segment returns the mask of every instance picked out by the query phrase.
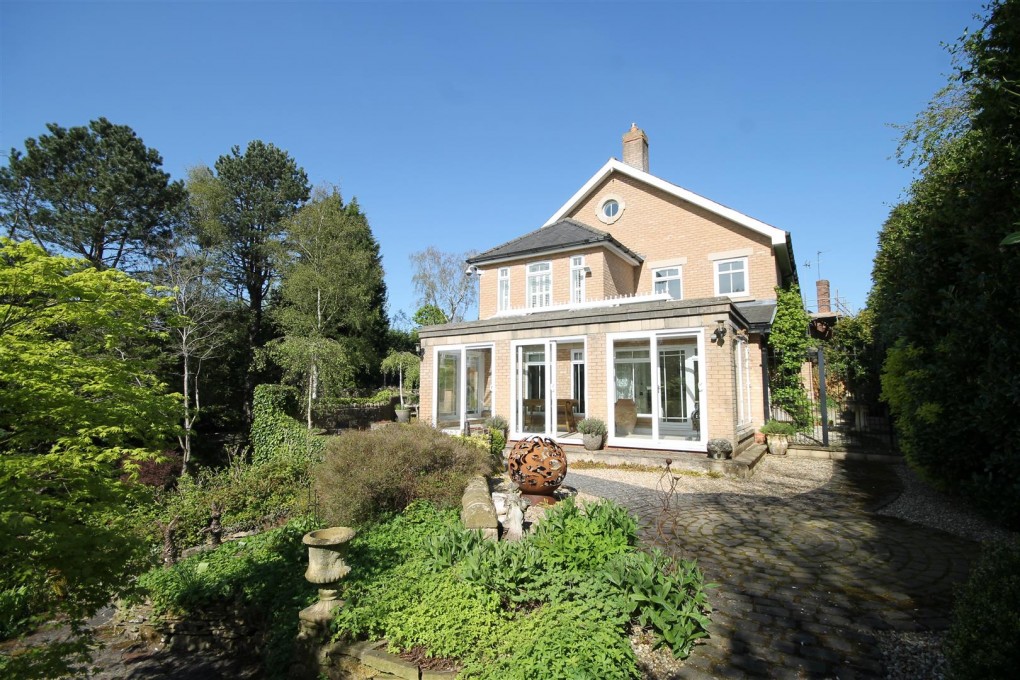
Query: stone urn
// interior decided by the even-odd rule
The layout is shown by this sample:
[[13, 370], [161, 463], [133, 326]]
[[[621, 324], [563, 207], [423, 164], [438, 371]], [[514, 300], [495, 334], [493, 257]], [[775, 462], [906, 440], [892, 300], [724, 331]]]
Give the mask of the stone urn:
[[399, 423], [408, 423], [410, 420], [410, 408], [401, 408], [399, 407], [395, 409], [396, 421]]
[[598, 434], [586, 434], [582, 434], [582, 441], [585, 449], [591, 451], [596, 451], [602, 449], [604, 442], [604, 435]]
[[567, 472], [567, 459], [564, 450], [552, 439], [537, 435], [517, 441], [508, 456], [507, 468], [511, 481], [518, 485], [523, 493], [544, 496], [552, 496], [555, 490], [562, 484]]
[[620, 399], [615, 402], [614, 409], [615, 431], [615, 436], [627, 436], [633, 433], [635, 427], [637, 422], [637, 411], [636, 404], [633, 400], [627, 399]]
[[722, 438], [712, 438], [707, 445], [708, 458], [718, 460], [731, 458], [733, 447], [729, 440]]
[[334, 609], [342, 603], [337, 600], [339, 581], [350, 572], [350, 567], [344, 560], [347, 544], [357, 533], [354, 529], [346, 527], [334, 527], [306, 533], [301, 541], [308, 547], [309, 559], [305, 575], [306, 580], [318, 587], [318, 601], [300, 612], [299, 616], [303, 628], [308, 628], [310, 633], [317, 629], [325, 632]]
[[769, 454], [779, 456], [786, 456], [789, 443], [789, 437], [785, 434], [767, 434], [766, 437], [768, 450]]

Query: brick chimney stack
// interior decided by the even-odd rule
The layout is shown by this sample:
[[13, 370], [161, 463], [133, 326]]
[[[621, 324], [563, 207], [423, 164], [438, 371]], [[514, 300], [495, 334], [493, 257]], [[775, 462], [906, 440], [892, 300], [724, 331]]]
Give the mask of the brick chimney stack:
[[624, 163], [644, 172], [649, 172], [649, 163], [648, 140], [646, 134], [633, 123], [631, 129], [623, 135], [623, 150], [622, 159]]
[[820, 314], [831, 314], [830, 288], [829, 280], [816, 280], [817, 304], [817, 312]]

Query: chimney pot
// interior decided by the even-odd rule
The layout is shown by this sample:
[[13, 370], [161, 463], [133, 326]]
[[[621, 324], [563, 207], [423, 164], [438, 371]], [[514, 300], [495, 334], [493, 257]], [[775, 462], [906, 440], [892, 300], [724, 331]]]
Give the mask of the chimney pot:
[[623, 162], [628, 165], [644, 172], [649, 172], [649, 162], [648, 139], [645, 133], [633, 123], [631, 129], [623, 135]]

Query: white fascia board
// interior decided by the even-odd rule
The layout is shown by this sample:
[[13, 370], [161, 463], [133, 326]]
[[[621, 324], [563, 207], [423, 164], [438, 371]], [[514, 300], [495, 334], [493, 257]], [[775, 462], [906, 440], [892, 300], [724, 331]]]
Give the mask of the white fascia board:
[[549, 226], [556, 223], [588, 196], [611, 172], [616, 171], [652, 186], [660, 190], [769, 237], [774, 248], [786, 248], [787, 232], [772, 226], [685, 189], [611, 158], [607, 163], [550, 218], [542, 227]]

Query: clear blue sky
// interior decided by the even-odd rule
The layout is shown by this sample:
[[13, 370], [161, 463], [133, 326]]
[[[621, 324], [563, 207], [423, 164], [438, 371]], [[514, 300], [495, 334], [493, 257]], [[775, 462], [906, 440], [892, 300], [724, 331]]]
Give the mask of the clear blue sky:
[[166, 171], [181, 179], [190, 165], [211, 164], [233, 146], [261, 138], [288, 151], [316, 183], [338, 183], [346, 199], [357, 196], [382, 247], [391, 312], [415, 310], [407, 255], [432, 244], [444, 251], [483, 250], [539, 227], [611, 156], [620, 157], [620, 137], [634, 121], [649, 134], [651, 173], [792, 233], [802, 283], [812, 305], [819, 250], [822, 275], [854, 309], [865, 304], [878, 230], [911, 178], [892, 158], [898, 135], [888, 124], [909, 122], [944, 82], [951, 60], [940, 44], [955, 42], [981, 9], [981, 2], [444, 3], [255, 2], [3, 2], [0, 9], [0, 149], [22, 148], [24, 139], [44, 133], [47, 121], [71, 127], [101, 116], [131, 127], [164, 157]]

